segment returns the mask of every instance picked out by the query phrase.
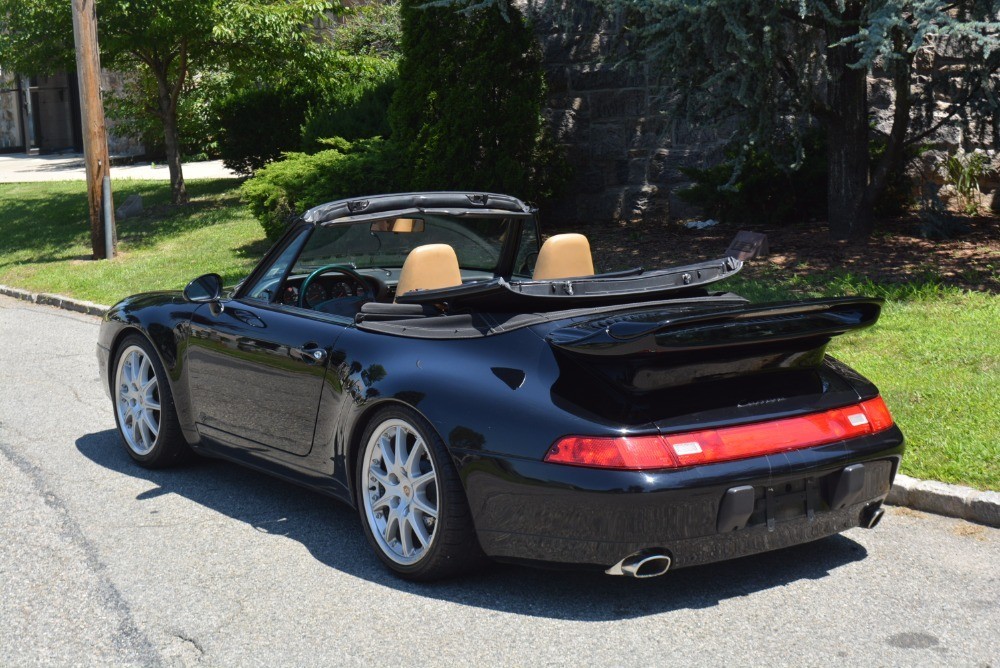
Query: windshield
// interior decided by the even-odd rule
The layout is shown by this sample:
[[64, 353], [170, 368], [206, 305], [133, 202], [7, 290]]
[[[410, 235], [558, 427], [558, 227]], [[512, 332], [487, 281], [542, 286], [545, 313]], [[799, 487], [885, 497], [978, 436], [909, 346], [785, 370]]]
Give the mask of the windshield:
[[[499, 265], [504, 244], [511, 231], [517, 229], [518, 218], [485, 217], [481, 218], [459, 217], [436, 214], [420, 214], [420, 219], [400, 219], [378, 222], [366, 221], [348, 225], [319, 226], [308, 241], [293, 269], [292, 274], [301, 274], [328, 264], [349, 264], [358, 269], [401, 267], [410, 251], [419, 246], [440, 243], [448, 244], [455, 250], [461, 269], [495, 273]], [[532, 221], [526, 221], [526, 227], [531, 227], [531, 233], [523, 235], [522, 244], [534, 244], [533, 251], [538, 252]]]

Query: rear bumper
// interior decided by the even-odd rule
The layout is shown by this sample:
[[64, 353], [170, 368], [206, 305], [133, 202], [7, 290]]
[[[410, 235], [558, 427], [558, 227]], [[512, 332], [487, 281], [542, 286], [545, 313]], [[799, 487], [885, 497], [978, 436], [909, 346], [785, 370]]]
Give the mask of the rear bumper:
[[[775, 455], [667, 472], [607, 471], [466, 453], [458, 460], [483, 551], [495, 559], [606, 568], [635, 552], [646, 550], [669, 551], [675, 568], [703, 564], [778, 549], [822, 538], [860, 525], [887, 496], [903, 451], [903, 436], [895, 426], [885, 432], [850, 441]], [[731, 514], [723, 501], [728, 490], [752, 487], [753, 501], [749, 516], [724, 529]], [[854, 493], [846, 499], [837, 489], [846, 468], [857, 464]]]

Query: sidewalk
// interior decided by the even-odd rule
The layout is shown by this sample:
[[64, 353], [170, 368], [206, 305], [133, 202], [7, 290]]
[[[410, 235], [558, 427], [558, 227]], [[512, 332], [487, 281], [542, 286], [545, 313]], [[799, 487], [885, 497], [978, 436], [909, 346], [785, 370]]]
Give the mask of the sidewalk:
[[[85, 180], [85, 170], [82, 154], [31, 155], [17, 154], [0, 154], [0, 183]], [[168, 170], [164, 163], [139, 163], [131, 165], [111, 166], [111, 179], [118, 179], [170, 180]], [[185, 179], [230, 178], [238, 178], [237, 174], [224, 167], [221, 160], [214, 161], [183, 163], [183, 172]]]

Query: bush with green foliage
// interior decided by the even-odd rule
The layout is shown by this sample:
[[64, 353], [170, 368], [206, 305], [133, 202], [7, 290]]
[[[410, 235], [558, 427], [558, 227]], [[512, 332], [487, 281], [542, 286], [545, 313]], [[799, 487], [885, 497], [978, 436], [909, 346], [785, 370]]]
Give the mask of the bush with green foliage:
[[487, 7], [459, 12], [453, 7], [429, 7], [421, 0], [401, 0], [403, 54], [399, 72], [399, 83], [390, 114], [394, 141], [405, 149], [409, 186], [414, 189], [472, 189], [504, 192], [530, 200], [550, 195], [556, 184], [552, 183], [550, 164], [554, 152], [545, 140], [541, 112], [546, 94], [540, 47], [522, 12], [508, 0]]
[[397, 84], [397, 60], [367, 56], [358, 56], [350, 58], [350, 67], [344, 67], [345, 75], [322, 91], [318, 97], [309, 104], [301, 124], [301, 149], [307, 152], [323, 150], [323, 139], [340, 137], [350, 141], [378, 136], [388, 137], [390, 133], [389, 109]]
[[240, 193], [255, 217], [260, 221], [269, 239], [277, 239], [291, 220], [313, 206], [345, 197], [398, 191], [399, 158], [391, 144], [380, 138], [372, 138], [351, 143], [341, 139], [328, 140], [329, 149], [314, 154], [290, 153], [283, 160], [272, 163], [258, 170], [254, 177], [243, 184]]
[[268, 87], [233, 90], [215, 104], [218, 136], [217, 140], [219, 152], [226, 167], [244, 175], [251, 174], [266, 164], [279, 158], [286, 151], [297, 149], [300, 144], [300, 128], [305, 120], [307, 108], [319, 97], [317, 92], [297, 87]]
[[[825, 133], [814, 129], [804, 133], [798, 146], [791, 140], [775, 143], [772, 151], [754, 147], [734, 147], [726, 151], [726, 158], [722, 163], [705, 169], [687, 168], [680, 170], [695, 183], [677, 194], [680, 198], [703, 208], [707, 215], [729, 221], [770, 224], [784, 224], [824, 218], [827, 212], [828, 167]], [[900, 169], [890, 177], [882, 194], [875, 204], [875, 213], [880, 217], [899, 216], [913, 204], [914, 182]], [[884, 137], [877, 137], [870, 143], [870, 159], [874, 165], [885, 151], [886, 143]], [[908, 151], [908, 158], [916, 157], [922, 149]], [[801, 156], [795, 165], [789, 166], [795, 154]]]
[[330, 32], [330, 49], [314, 62], [315, 75], [308, 78], [280, 76], [278, 82], [227, 91], [215, 106], [220, 152], [226, 165], [241, 174], [250, 174], [289, 151], [317, 152], [325, 148], [323, 140], [336, 137], [351, 140], [390, 135], [388, 108], [395, 92], [400, 36], [398, 4], [374, 4], [349, 9], [344, 22], [336, 25]]
[[943, 165], [943, 173], [947, 184], [952, 186], [958, 196], [961, 211], [968, 215], [975, 215], [979, 213], [982, 195], [979, 183], [986, 176], [996, 171], [990, 163], [989, 157], [981, 152], [964, 153], [960, 151], [947, 157]]

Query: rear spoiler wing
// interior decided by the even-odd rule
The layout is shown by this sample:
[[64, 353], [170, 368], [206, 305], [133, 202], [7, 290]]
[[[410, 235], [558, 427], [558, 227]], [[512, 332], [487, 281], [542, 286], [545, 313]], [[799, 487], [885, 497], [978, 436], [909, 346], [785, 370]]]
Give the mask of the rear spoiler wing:
[[613, 317], [596, 318], [554, 330], [545, 337], [552, 346], [577, 354], [618, 357], [662, 353], [683, 353], [726, 348], [735, 349], [766, 344], [795, 342], [823, 346], [831, 337], [875, 324], [880, 314], [883, 300], [872, 298], [835, 298], [757, 305], [741, 305], [708, 309], [699, 313], [676, 314], [662, 309], [651, 309]]

